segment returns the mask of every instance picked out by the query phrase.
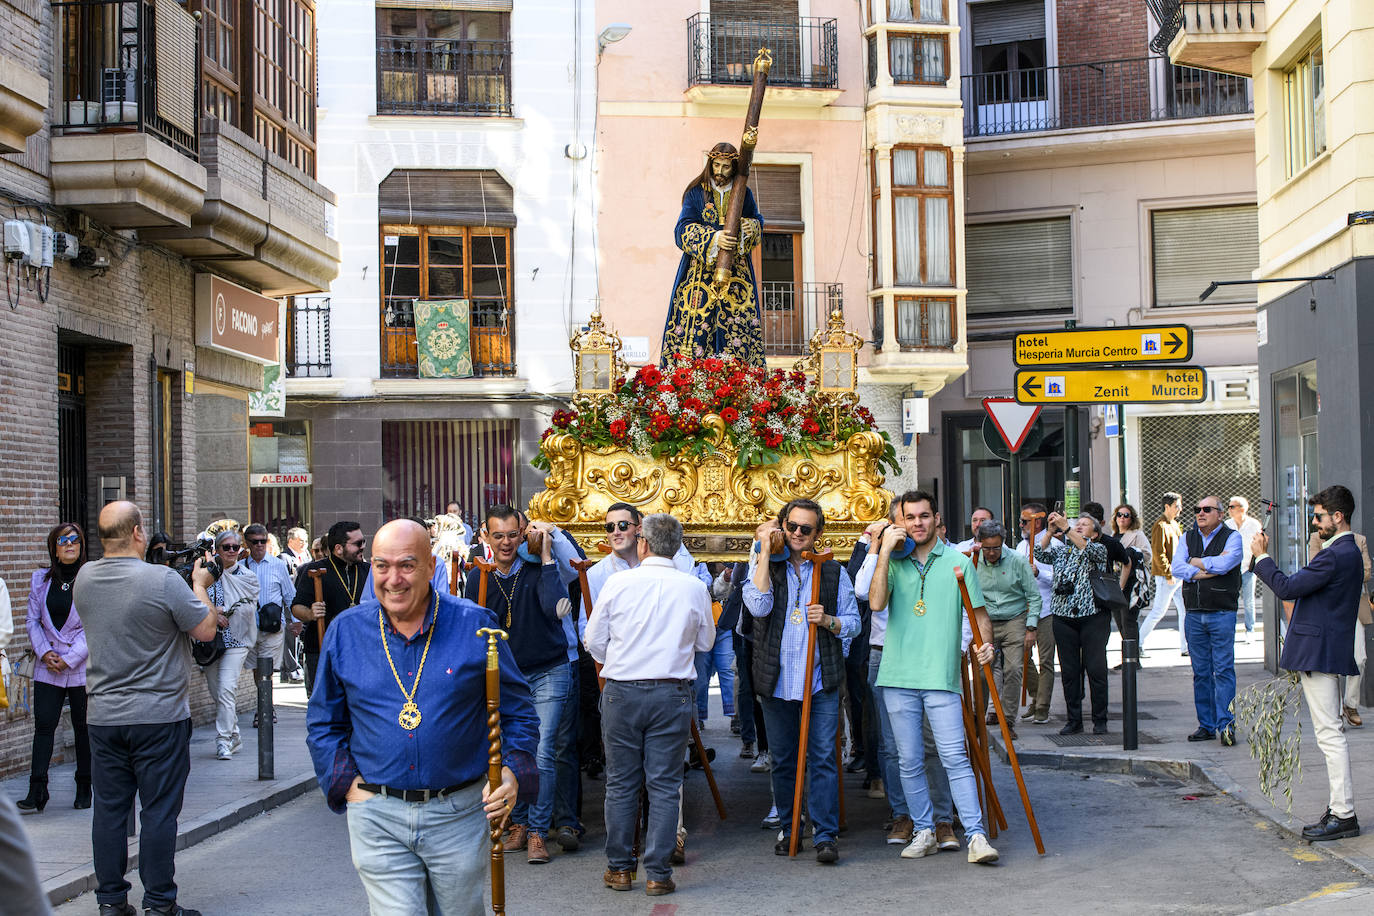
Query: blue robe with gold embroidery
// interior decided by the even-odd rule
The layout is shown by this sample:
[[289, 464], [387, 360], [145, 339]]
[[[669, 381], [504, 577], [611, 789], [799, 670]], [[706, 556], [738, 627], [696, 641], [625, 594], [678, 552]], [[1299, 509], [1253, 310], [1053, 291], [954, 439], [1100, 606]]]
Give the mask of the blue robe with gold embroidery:
[[736, 359], [750, 365], [764, 366], [761, 312], [758, 287], [750, 253], [760, 243], [763, 224], [752, 191], [746, 188], [737, 250], [731, 280], [720, 298], [711, 292], [717, 248], [714, 242], [718, 231], [723, 230], [728, 213], [731, 190], [710, 189], [700, 185], [687, 192], [675, 231], [675, 243], [683, 252], [674, 284], [662, 342], [662, 363], [667, 366], [678, 360], [715, 356]]

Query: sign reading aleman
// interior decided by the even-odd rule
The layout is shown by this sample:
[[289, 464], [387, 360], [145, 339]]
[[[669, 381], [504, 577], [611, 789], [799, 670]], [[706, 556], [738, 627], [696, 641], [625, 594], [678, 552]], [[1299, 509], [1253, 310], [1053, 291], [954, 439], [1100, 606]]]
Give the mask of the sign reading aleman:
[[280, 307], [277, 300], [269, 298], [210, 274], [197, 274], [195, 285], [196, 323], [196, 341], [198, 345], [263, 364], [274, 364], [279, 361]]

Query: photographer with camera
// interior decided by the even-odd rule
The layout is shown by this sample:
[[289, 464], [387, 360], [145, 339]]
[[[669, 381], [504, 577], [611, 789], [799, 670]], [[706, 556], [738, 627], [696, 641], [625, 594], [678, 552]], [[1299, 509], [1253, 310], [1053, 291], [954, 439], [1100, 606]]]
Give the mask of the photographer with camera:
[[205, 673], [210, 693], [216, 703], [216, 759], [229, 761], [242, 744], [237, 721], [236, 697], [239, 674], [250, 649], [255, 645], [258, 635], [258, 598], [260, 589], [257, 576], [238, 561], [243, 540], [235, 529], [228, 529], [217, 534], [214, 543], [215, 559], [197, 561], [192, 574], [192, 587], [198, 597], [217, 613], [217, 633], [207, 646], [203, 644], [194, 647], [193, 654]]
[[[1100, 541], [1101, 525], [1092, 515], [1081, 515], [1072, 529], [1064, 516], [1056, 512], [1049, 515], [1046, 528], [1040, 533], [1035, 550], [1035, 560], [1053, 566], [1051, 605], [1055, 640], [1060, 660], [1061, 681], [1067, 708], [1067, 724], [1059, 731], [1063, 736], [1083, 732], [1082, 706], [1085, 673], [1091, 689], [1091, 704], [1094, 734], [1106, 734], [1107, 727], [1108, 685], [1106, 648], [1111, 626], [1110, 612], [1098, 608], [1091, 582], [1093, 573], [1100, 575], [1106, 571], [1107, 550]], [[1062, 533], [1065, 537], [1065, 543], [1052, 546], [1051, 538]]]
[[[264, 524], [252, 523], [243, 530], [248, 553], [239, 563], [256, 574], [259, 583], [258, 610], [258, 637], [245, 662], [246, 668], [253, 669], [258, 658], [265, 656], [272, 659], [274, 671], [282, 669], [282, 647], [288, 636], [293, 640], [303, 627], [303, 623], [288, 616], [286, 611], [295, 595], [295, 585], [285, 560], [269, 552], [269, 535]], [[259, 726], [255, 714], [254, 727]]]

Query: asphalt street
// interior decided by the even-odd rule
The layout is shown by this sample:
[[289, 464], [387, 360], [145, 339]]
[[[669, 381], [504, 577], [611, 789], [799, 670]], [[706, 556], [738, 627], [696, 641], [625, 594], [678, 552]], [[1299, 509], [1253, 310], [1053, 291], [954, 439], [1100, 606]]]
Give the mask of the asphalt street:
[[[774, 833], [759, 828], [769, 801], [767, 777], [750, 772], [719, 718], [706, 731], [708, 743], [719, 749], [717, 771], [729, 818], [718, 820], [701, 773], [689, 776], [688, 865], [676, 869], [677, 894], [647, 899], [640, 880], [629, 894], [602, 888], [601, 782], [586, 781], [589, 832], [581, 852], [555, 855], [550, 865], [528, 866], [522, 853], [507, 859], [507, 912], [578, 914], [807, 914], [983, 911], [1020, 913], [1240, 913], [1334, 894], [1322, 912], [1366, 912], [1368, 897], [1345, 899], [1371, 886], [1359, 873], [1284, 835], [1234, 801], [1197, 785], [1165, 779], [1028, 768], [1025, 774], [1048, 854], [1037, 857], [1009, 769], [994, 762], [998, 790], [1010, 828], [993, 842], [1003, 855], [997, 867], [972, 866], [962, 852], [901, 861], [898, 847], [883, 844], [884, 803], [866, 798], [857, 776], [847, 776], [848, 831], [842, 838], [840, 864], [819, 866], [808, 851], [793, 861], [772, 854]], [[258, 817], [177, 855], [180, 901], [209, 915], [305, 916], [367, 913], [365, 894], [350, 862], [345, 820], [329, 812], [316, 793]], [[94, 899], [88, 894], [58, 909], [61, 914], [94, 912]], [[132, 901], [142, 899], [135, 875]]]

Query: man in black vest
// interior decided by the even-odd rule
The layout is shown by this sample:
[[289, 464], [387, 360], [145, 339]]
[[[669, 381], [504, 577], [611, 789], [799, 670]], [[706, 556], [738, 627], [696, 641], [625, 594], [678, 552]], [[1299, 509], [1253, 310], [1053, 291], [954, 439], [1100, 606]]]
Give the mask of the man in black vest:
[[1194, 698], [1200, 727], [1187, 738], [1191, 741], [1204, 741], [1219, 736], [1223, 745], [1235, 745], [1232, 705], [1236, 690], [1234, 663], [1235, 617], [1240, 592], [1243, 546], [1239, 532], [1222, 524], [1223, 512], [1219, 498], [1206, 495], [1195, 507], [1196, 524], [1177, 543], [1172, 564], [1173, 577], [1182, 581], [1182, 593], [1187, 613], [1185, 631], [1193, 672]]
[[[811, 694], [807, 763], [809, 782], [807, 804], [814, 826], [814, 843], [818, 863], [837, 862], [839, 778], [835, 750], [839, 713], [839, 691], [850, 641], [860, 632], [861, 623], [852, 584], [840, 564], [830, 559], [817, 568], [802, 554], [813, 549], [824, 527], [822, 507], [810, 500], [793, 500], [785, 505], [777, 518], [759, 526], [756, 533], [758, 556], [753, 575], [743, 588], [743, 604], [753, 618], [753, 687], [762, 705], [773, 756], [772, 789], [783, 829], [774, 850], [777, 855], [788, 855], [804, 689]], [[812, 682], [804, 685], [808, 626], [816, 626], [816, 647]], [[772, 534], [780, 529], [784, 532], [784, 547], [780, 555], [771, 548]], [[820, 575], [820, 601], [811, 604], [812, 582], [815, 575]]]

